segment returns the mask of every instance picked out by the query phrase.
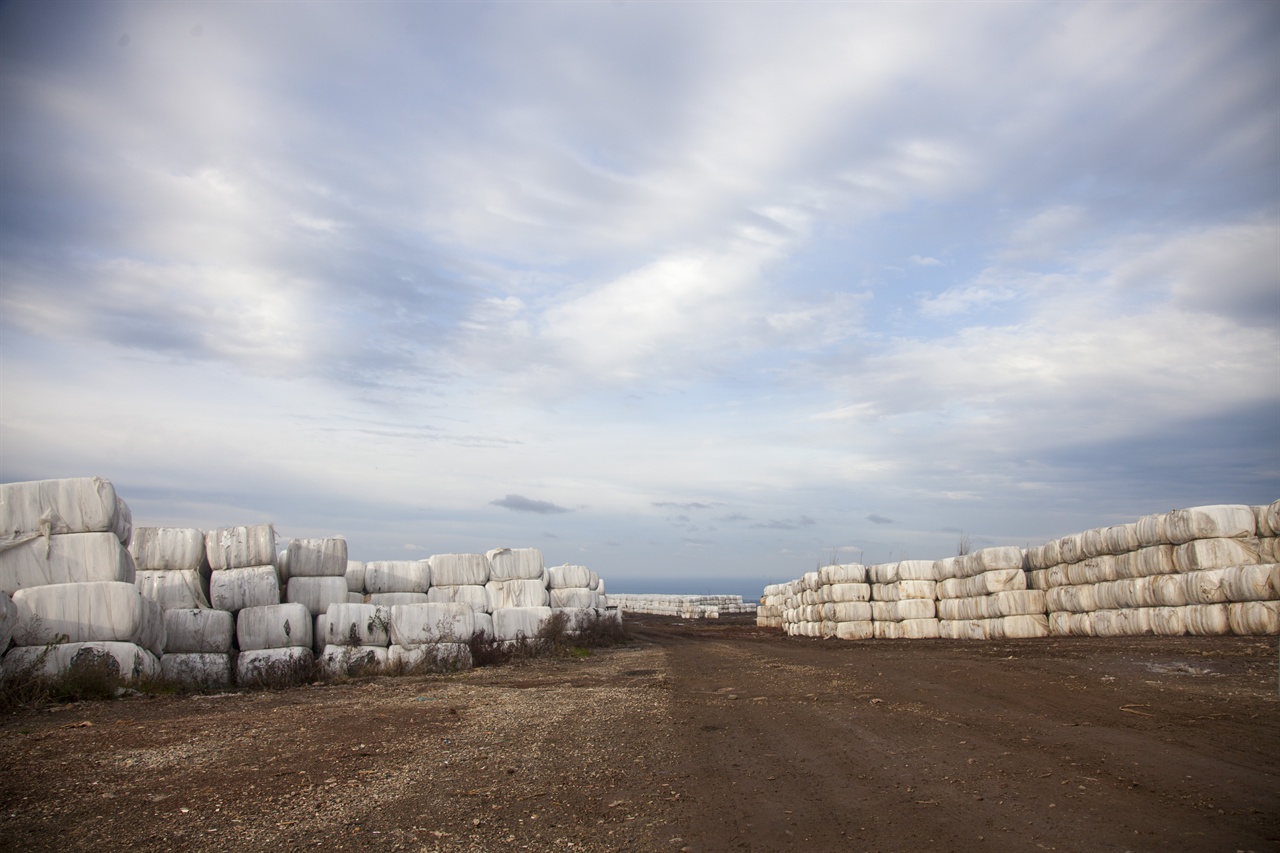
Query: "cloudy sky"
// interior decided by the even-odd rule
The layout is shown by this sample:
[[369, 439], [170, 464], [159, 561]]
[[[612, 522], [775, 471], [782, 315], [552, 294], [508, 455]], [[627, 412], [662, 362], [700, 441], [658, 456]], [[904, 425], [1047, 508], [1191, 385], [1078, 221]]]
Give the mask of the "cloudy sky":
[[952, 555], [962, 530], [975, 544], [1025, 544], [1174, 507], [1280, 498], [1280, 5], [1273, 3], [632, 3], [6, 3], [0, 19], [0, 481], [95, 475], [112, 479], [140, 525], [218, 526], [273, 521], [282, 537], [345, 534], [353, 559], [399, 559], [508, 546], [540, 546], [549, 564], [585, 563], [618, 591], [757, 593], [832, 558], [869, 562]]

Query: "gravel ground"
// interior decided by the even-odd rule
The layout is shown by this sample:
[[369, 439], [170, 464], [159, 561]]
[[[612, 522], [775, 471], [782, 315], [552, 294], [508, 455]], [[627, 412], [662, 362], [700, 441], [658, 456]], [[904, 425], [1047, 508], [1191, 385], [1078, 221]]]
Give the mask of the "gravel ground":
[[1138, 638], [969, 643], [942, 641], [828, 642], [788, 638], [741, 618], [690, 622], [661, 617], [631, 617], [636, 642], [579, 659], [560, 658], [439, 677], [385, 678], [280, 691], [195, 697], [143, 697], [17, 711], [0, 718], [0, 848], [19, 850], [365, 850], [464, 851], [954, 850], [1280, 850], [1280, 711], [1275, 638]]

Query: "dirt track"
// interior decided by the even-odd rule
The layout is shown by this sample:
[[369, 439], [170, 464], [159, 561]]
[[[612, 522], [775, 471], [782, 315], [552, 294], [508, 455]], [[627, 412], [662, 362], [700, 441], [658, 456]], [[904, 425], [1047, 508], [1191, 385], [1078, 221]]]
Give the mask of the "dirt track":
[[986, 643], [943, 641], [828, 642], [786, 638], [741, 619], [685, 623], [665, 617], [632, 617], [635, 644], [582, 659], [561, 659], [437, 678], [384, 679], [260, 694], [130, 699], [21, 712], [0, 718], [0, 847], [7, 849], [404, 850], [855, 850], [1280, 851], [1280, 730], [1276, 638], [1173, 638], [1046, 640]]

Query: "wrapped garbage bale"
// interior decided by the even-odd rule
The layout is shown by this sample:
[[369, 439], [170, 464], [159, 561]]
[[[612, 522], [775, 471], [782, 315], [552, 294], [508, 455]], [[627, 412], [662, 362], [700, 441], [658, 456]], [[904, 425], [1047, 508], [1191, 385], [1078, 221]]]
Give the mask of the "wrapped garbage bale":
[[1280, 563], [1232, 566], [1224, 570], [1222, 586], [1228, 601], [1236, 602], [1280, 600]]
[[482, 554], [446, 554], [431, 556], [428, 561], [431, 570], [433, 582], [442, 586], [483, 585], [489, 581], [491, 568], [488, 558]]
[[[525, 580], [540, 580], [546, 585], [547, 575], [540, 550], [532, 548], [513, 549], [501, 548], [488, 551], [485, 555], [489, 563], [489, 581]], [[587, 586], [585, 581], [581, 586]]]
[[268, 648], [243, 651], [236, 657], [236, 684], [243, 687], [266, 687], [289, 685], [310, 681], [315, 670], [315, 656], [312, 649], [296, 646], [281, 648]]
[[229, 653], [167, 652], [160, 659], [160, 673], [164, 680], [191, 688], [206, 690], [219, 690], [229, 688], [232, 683], [234, 671], [233, 655]]
[[429, 603], [465, 603], [478, 613], [489, 613], [493, 608], [491, 595], [486, 586], [478, 585], [433, 586], [426, 592]]
[[823, 587], [823, 592], [832, 603], [850, 601], [869, 601], [871, 597], [871, 585], [866, 583], [850, 582], [848, 583], [836, 583]]
[[1160, 636], [1178, 636], [1186, 634], [1185, 607], [1181, 606], [1157, 606], [1149, 609], [1149, 618], [1153, 634]]
[[1266, 524], [1270, 529], [1273, 536], [1280, 536], [1280, 498], [1269, 505], [1266, 512]]
[[210, 568], [208, 564], [204, 532], [195, 528], [138, 527], [134, 530], [133, 539], [129, 549], [138, 570], [158, 571], [162, 570], [208, 572]]
[[917, 639], [936, 638], [940, 637], [939, 620], [935, 618], [917, 618], [898, 621], [873, 622], [874, 630], [877, 638], [890, 639]]
[[339, 537], [330, 538], [290, 539], [286, 549], [286, 557], [289, 578], [304, 577], [312, 578], [321, 577], [345, 577], [348, 561], [346, 540]]
[[135, 573], [135, 586], [141, 594], [157, 602], [163, 610], [178, 609], [206, 608], [210, 606], [206, 589], [206, 579], [196, 570], [140, 570]]
[[1174, 563], [1177, 571], [1185, 573], [1194, 571], [1257, 564], [1259, 560], [1258, 539], [1204, 538], [1194, 540], [1174, 547]]
[[369, 604], [332, 604], [327, 613], [327, 626], [326, 645], [386, 646], [390, 644], [390, 608]]
[[1171, 544], [1142, 547], [1131, 555], [1131, 559], [1135, 561], [1135, 576], [1147, 576], [1159, 574], [1171, 574], [1177, 571], [1174, 555], [1174, 548]]
[[390, 609], [390, 638], [393, 645], [412, 646], [442, 643], [467, 643], [475, 632], [474, 610], [466, 603], [428, 603], [424, 604], [395, 606]]
[[1215, 505], [1176, 510], [1169, 512], [1166, 523], [1166, 532], [1171, 544], [1180, 545], [1197, 539], [1238, 538], [1255, 537], [1257, 532], [1253, 509], [1244, 505]]
[[911, 619], [931, 619], [936, 617], [936, 602], [932, 599], [915, 598], [896, 601], [871, 601], [873, 621], [903, 621]]
[[1135, 533], [1140, 547], [1147, 547], [1173, 544], [1169, 538], [1167, 527], [1167, 514], [1154, 514], [1140, 517], [1135, 525]]
[[118, 497], [110, 481], [97, 477], [32, 481], [0, 484], [0, 544], [11, 545], [33, 536], [48, 536], [58, 534], [100, 532], [112, 533], [122, 543], [128, 540], [127, 525], [123, 524], [120, 515], [124, 503]]
[[[930, 581], [936, 580], [934, 561], [916, 560], [905, 560], [897, 564], [897, 575], [899, 581], [917, 580]], [[1022, 558], [1019, 554], [1019, 564]]]
[[346, 569], [344, 574], [349, 592], [363, 594], [365, 591], [365, 563], [361, 561], [354, 561], [348, 560]]
[[547, 588], [542, 581], [535, 579], [525, 579], [523, 580], [489, 581], [486, 586], [494, 610], [515, 608], [544, 607], [549, 605], [549, 596]]
[[819, 582], [824, 586], [847, 583], [865, 584], [867, 580], [867, 572], [866, 567], [860, 564], [833, 564], [819, 568]]
[[1218, 636], [1231, 634], [1228, 606], [1224, 603], [1211, 604], [1189, 605], [1183, 609], [1186, 629], [1188, 634], [1198, 636]]
[[936, 587], [936, 593], [939, 599], [950, 598], [966, 598], [1013, 590], [1025, 590], [1027, 586], [1027, 573], [1020, 569], [1004, 569], [984, 572], [964, 578], [958, 578], [939, 581]]
[[835, 638], [843, 640], [865, 640], [874, 638], [874, 631], [873, 622], [869, 620], [852, 620], [848, 621], [837, 621], [835, 627]]
[[402, 646], [393, 644], [388, 649], [388, 664], [392, 671], [405, 674], [423, 672], [451, 672], [472, 669], [473, 661], [470, 646], [465, 643], [439, 643], [432, 645]]
[[134, 563], [128, 552], [112, 532], [87, 532], [62, 534], [31, 538], [0, 550], [0, 592], [11, 596], [19, 589], [56, 584], [87, 582], [122, 582], [132, 584], [135, 579]]
[[248, 567], [216, 570], [210, 575], [209, 590], [210, 605], [215, 609], [237, 612], [242, 609], [280, 604], [280, 591], [279, 578], [274, 564]]
[[565, 564], [561, 566], [548, 568], [548, 588], [552, 590], [566, 588], [591, 588], [591, 570], [583, 566]]
[[210, 566], [214, 571], [230, 569], [267, 566], [274, 566], [277, 559], [275, 532], [271, 524], [254, 525], [223, 528], [208, 531], [205, 536], [206, 556]]
[[381, 674], [386, 668], [388, 663], [388, 648], [381, 646], [327, 645], [317, 660], [317, 667], [321, 675], [326, 678], [361, 677]]
[[493, 619], [494, 637], [501, 641], [514, 641], [522, 637], [530, 639], [534, 638], [543, 625], [551, 616], [551, 608], [547, 606], [527, 606], [495, 609], [492, 615]]
[[163, 611], [157, 603], [142, 596], [132, 584], [120, 582], [89, 582], [60, 584], [27, 588], [16, 591], [13, 598], [18, 618], [13, 640], [20, 646], [43, 646], [48, 644], [104, 641], [136, 644], [158, 654], [163, 651], [165, 638]]
[[4, 657], [2, 670], [5, 679], [24, 674], [58, 678], [74, 667], [87, 666], [103, 666], [127, 683], [157, 677], [161, 672], [158, 658], [148, 649], [134, 643], [110, 641], [90, 641], [86, 642], [72, 642], [54, 645], [20, 646], [11, 649]]
[[1280, 634], [1280, 601], [1270, 600], [1232, 603], [1227, 606], [1229, 626], [1233, 634], [1246, 635]]
[[227, 611], [207, 609], [165, 610], [163, 616], [166, 636], [165, 653], [227, 653], [232, 650], [235, 631], [235, 616]]
[[236, 615], [236, 634], [239, 650], [244, 651], [298, 647], [310, 649], [313, 643], [313, 621], [311, 615], [304, 606], [297, 602], [245, 608]]
[[558, 608], [580, 608], [591, 609], [596, 606], [596, 593], [588, 588], [559, 588], [550, 590], [550, 605], [553, 609]]
[[485, 612], [475, 611], [473, 615], [474, 623], [474, 629], [477, 636], [484, 635], [491, 637], [495, 637], [492, 614]]
[[1136, 524], [1131, 523], [1109, 527], [1104, 530], [1104, 553], [1112, 555], [1119, 555], [1137, 550], [1140, 546], [1137, 534]]
[[1052, 611], [1048, 614], [1050, 635], [1055, 637], [1076, 636], [1095, 636], [1093, 625], [1093, 612], [1080, 612]]
[[293, 603], [299, 603], [305, 606], [311, 615], [316, 615], [326, 613], [330, 605], [336, 603], [347, 603], [349, 594], [347, 581], [344, 575], [330, 576], [301, 576], [295, 575], [289, 579], [287, 586], [286, 601]]
[[364, 587], [367, 592], [373, 594], [396, 593], [426, 593], [431, 585], [432, 572], [428, 561], [371, 561], [365, 563], [364, 578]]
[[1001, 546], [978, 550], [968, 555], [976, 565], [976, 570], [969, 574], [975, 574], [1003, 570], [1022, 569], [1023, 557], [1021, 550], [1015, 546]]

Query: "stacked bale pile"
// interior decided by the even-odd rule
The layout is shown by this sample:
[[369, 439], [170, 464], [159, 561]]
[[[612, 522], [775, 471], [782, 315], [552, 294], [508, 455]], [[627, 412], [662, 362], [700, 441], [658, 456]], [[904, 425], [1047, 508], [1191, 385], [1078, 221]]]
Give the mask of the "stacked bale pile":
[[134, 563], [126, 548], [131, 538], [131, 513], [110, 482], [97, 477], [0, 484], [0, 594], [11, 600], [0, 601], [8, 632], [17, 646], [5, 655], [4, 670], [8, 675], [40, 668], [45, 675], [59, 675], [82, 662], [103, 662], [127, 680], [157, 675], [164, 642], [164, 624], [161, 608], [136, 589]]
[[771, 584], [764, 587], [759, 604], [756, 609], [757, 627], [784, 628], [784, 612], [789, 591], [789, 584]]
[[568, 621], [569, 626], [573, 628], [600, 612], [599, 578], [594, 572], [584, 566], [566, 564], [550, 568], [547, 573], [550, 605], [554, 613], [563, 613]]
[[1144, 517], [1132, 524], [1086, 531], [1028, 550], [1026, 557], [1033, 586], [1045, 589], [1051, 632], [1056, 636], [1203, 635], [1273, 633], [1280, 631], [1280, 567], [1276, 563], [1274, 524], [1280, 520], [1280, 500], [1264, 509], [1235, 504], [1197, 507]]
[[280, 577], [276, 566], [275, 531], [270, 523], [214, 529], [205, 534], [206, 556], [211, 569], [209, 588], [210, 603], [213, 608], [235, 613], [245, 608], [280, 604]]
[[236, 637], [240, 652], [236, 664], [236, 679], [238, 684], [247, 686], [269, 684], [275, 681], [292, 683], [300, 676], [307, 676], [316, 661], [312, 652], [313, 636], [313, 618], [304, 605], [297, 602], [247, 607], [236, 613]]
[[1028, 577], [1022, 566], [1024, 559], [1021, 549], [1010, 546], [985, 549], [958, 557], [936, 561], [934, 572], [939, 579], [937, 590], [940, 637], [952, 639], [1002, 639], [1044, 637], [1050, 635], [1044, 591], [1028, 588]]
[[431, 568], [428, 560], [402, 561], [371, 561], [365, 563], [363, 579], [367, 603], [385, 607], [401, 604], [428, 603], [428, 591], [431, 585]]
[[486, 555], [472, 554], [433, 555], [430, 560], [432, 584], [428, 592], [428, 600], [432, 603], [465, 603], [473, 609], [474, 631], [492, 637], [494, 632], [491, 614], [496, 605], [487, 586], [490, 579], [491, 563]]
[[167, 641], [160, 662], [162, 676], [177, 683], [206, 688], [224, 688], [231, 685], [234, 661], [234, 617], [228, 612], [211, 610], [208, 596], [211, 570], [208, 561], [205, 534], [197, 528], [172, 528], [140, 527], [135, 530], [130, 550], [137, 567], [136, 584], [142, 594], [157, 601], [164, 611]]
[[867, 568], [860, 564], [827, 565], [818, 570], [819, 584], [818, 597], [821, 605], [824, 625], [821, 635], [847, 640], [869, 639], [874, 636], [873, 607], [870, 600], [872, 589], [867, 580]]
[[283, 565], [288, 577], [286, 585], [286, 600], [290, 603], [299, 603], [305, 606], [313, 619], [326, 614], [330, 604], [349, 602], [347, 546], [344, 538], [320, 538], [316, 539], [290, 539], [284, 554]]
[[347, 603], [364, 603], [365, 593], [365, 562], [348, 560], [344, 576], [347, 583], [348, 594]]
[[753, 613], [757, 606], [745, 603], [740, 595], [628, 594], [609, 594], [606, 599], [603, 594], [604, 582], [600, 581], [599, 593], [602, 600], [601, 606], [613, 607], [620, 611], [648, 614], [678, 616], [682, 618], [716, 618], [723, 614]]
[[936, 607], [936, 584], [933, 561], [913, 560], [870, 566], [872, 619], [874, 636], [880, 639], [905, 639], [936, 638], [940, 636]]

